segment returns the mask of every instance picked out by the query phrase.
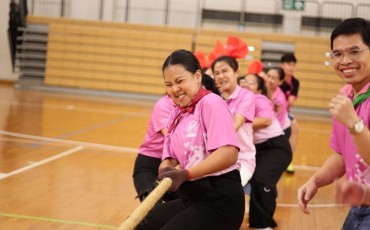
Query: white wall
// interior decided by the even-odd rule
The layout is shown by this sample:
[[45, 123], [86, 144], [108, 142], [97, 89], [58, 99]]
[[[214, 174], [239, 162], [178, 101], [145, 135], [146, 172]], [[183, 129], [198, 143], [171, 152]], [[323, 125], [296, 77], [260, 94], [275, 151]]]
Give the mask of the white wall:
[[0, 0], [0, 42], [0, 80], [8, 80], [13, 81], [17, 79], [18, 75], [13, 73], [12, 71], [12, 67], [10, 53], [7, 30], [8, 29], [9, 11], [9, 2], [11, 1]]
[[100, 1], [98, 0], [80, 0], [76, 1], [71, 1], [70, 10], [71, 14], [70, 18], [82, 19], [99, 20], [100, 10]]

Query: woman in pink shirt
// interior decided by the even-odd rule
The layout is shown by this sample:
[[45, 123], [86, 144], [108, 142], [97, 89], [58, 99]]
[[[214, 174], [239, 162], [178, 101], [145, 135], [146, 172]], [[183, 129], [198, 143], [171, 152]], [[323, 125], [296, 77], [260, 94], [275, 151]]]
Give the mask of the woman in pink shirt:
[[241, 165], [240, 170], [242, 181], [242, 185], [245, 186], [252, 176], [255, 168], [255, 156], [256, 150], [253, 141], [253, 130], [252, 123], [254, 118], [255, 104], [254, 99], [255, 95], [248, 90], [242, 88], [236, 83], [239, 75], [239, 65], [235, 58], [228, 56], [220, 56], [213, 62], [212, 67], [213, 75], [217, 85], [218, 85], [224, 99], [229, 107], [230, 110], [233, 115], [234, 123], [234, 127], [237, 132], [240, 145], [239, 160]]
[[[171, 98], [167, 95], [165, 95], [156, 102], [153, 108], [144, 140], [144, 143], [140, 146], [138, 155], [135, 161], [133, 176], [135, 188], [137, 192], [139, 200], [143, 201], [148, 194], [152, 191], [156, 184], [158, 173], [158, 168], [161, 162], [163, 149], [164, 137], [167, 131], [167, 125], [169, 117], [172, 112], [176, 107]], [[166, 193], [162, 200], [168, 200], [173, 198], [173, 195]]]
[[[135, 161], [133, 176], [134, 184], [140, 201], [143, 201], [148, 194], [155, 188], [157, 184], [158, 170], [162, 157], [164, 138], [167, 132], [167, 126], [170, 115], [176, 106], [172, 100], [168, 95], [165, 95], [156, 102], [153, 108], [152, 112], [143, 144], [139, 147], [139, 153]], [[207, 89], [220, 96], [220, 93], [216, 87], [214, 79], [208, 75], [204, 74], [202, 78], [202, 85]], [[171, 193], [166, 193], [159, 202], [166, 201], [178, 198], [177, 194]]]
[[264, 80], [260, 77], [254, 74], [248, 74], [245, 78], [244, 87], [255, 93], [255, 117], [253, 121], [254, 136], [254, 140], [256, 148], [256, 168], [250, 182], [251, 186], [250, 208], [249, 217], [249, 227], [261, 229], [275, 228], [277, 225], [273, 218], [276, 207], [277, 190], [276, 186], [282, 174], [292, 159], [292, 151], [288, 139], [285, 135], [276, 117], [274, 110], [274, 106], [270, 99], [266, 96], [267, 91]]
[[288, 115], [288, 104], [284, 93], [279, 87], [282, 83], [284, 79], [284, 73], [283, 69], [279, 67], [274, 67], [276, 68], [272, 68], [267, 71], [267, 79], [266, 83], [267, 89], [267, 94], [270, 99], [273, 103], [275, 107], [275, 110], [277, 118], [285, 134], [288, 138], [289, 139], [291, 132], [291, 123]]
[[170, 55], [163, 64], [162, 70], [167, 93], [177, 106], [169, 120], [168, 132], [165, 138], [162, 160], [159, 170], [159, 179], [169, 177], [173, 180], [169, 192], [177, 192], [179, 199], [157, 204], [139, 225], [137, 230], [154, 229], [177, 229], [181, 230], [200, 229], [239, 230], [244, 216], [244, 195], [237, 163], [239, 146], [237, 136], [234, 129], [232, 116], [225, 102], [218, 96], [203, 88], [201, 83], [202, 75], [199, 63], [196, 58], [191, 52], [183, 50], [177, 50]]

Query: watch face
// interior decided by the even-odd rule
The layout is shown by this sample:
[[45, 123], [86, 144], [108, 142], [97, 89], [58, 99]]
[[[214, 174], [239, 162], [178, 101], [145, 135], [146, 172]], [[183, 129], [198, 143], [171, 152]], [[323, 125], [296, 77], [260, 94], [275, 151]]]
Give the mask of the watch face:
[[364, 124], [362, 119], [361, 119], [356, 122], [354, 124], [351, 129], [350, 127], [348, 130], [351, 134], [355, 135], [360, 133], [362, 132], [364, 128]]
[[359, 120], [359, 121], [355, 123], [354, 128], [357, 133], [363, 132], [362, 131], [364, 127], [363, 120]]

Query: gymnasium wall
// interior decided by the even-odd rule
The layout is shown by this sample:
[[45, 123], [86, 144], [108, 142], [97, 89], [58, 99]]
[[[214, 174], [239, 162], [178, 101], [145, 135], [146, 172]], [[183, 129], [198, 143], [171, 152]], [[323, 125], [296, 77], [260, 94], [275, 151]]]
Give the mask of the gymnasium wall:
[[10, 50], [8, 40], [8, 36], [7, 31], [8, 27], [9, 11], [9, 2], [4, 0], [0, 2], [0, 32], [1, 30], [0, 37], [0, 80], [13, 81], [17, 79], [18, 75], [12, 72], [12, 67], [10, 55]]
[[[28, 24], [43, 24], [49, 26], [44, 84], [49, 86], [83, 90], [90, 89], [113, 92], [129, 92], [144, 95], [163, 95], [164, 88], [161, 70], [161, 66], [166, 57], [175, 49], [201, 50], [208, 55], [218, 39], [225, 45], [228, 34], [237, 36], [247, 42], [251, 49], [247, 57], [239, 60], [241, 74], [245, 74], [248, 66], [253, 60], [262, 59], [266, 68], [271, 65], [279, 65], [279, 61], [274, 63], [275, 58], [280, 59], [281, 52], [287, 52], [288, 45], [281, 51], [281, 44], [291, 44], [298, 59], [296, 75], [301, 81], [300, 97], [296, 105], [300, 107], [323, 109], [327, 108], [327, 103], [338, 91], [344, 83], [336, 76], [330, 65], [330, 58], [324, 54], [328, 52], [329, 39], [311, 37], [277, 34], [273, 36], [269, 34], [206, 29], [195, 30], [189, 28], [127, 23], [105, 22], [94, 20], [68, 19], [48, 17], [28, 16]], [[277, 43], [278, 50], [274, 49]]]
[[[77, 0], [65, 0], [65, 7], [60, 9], [61, 0], [28, 0], [29, 13], [34, 15], [45, 16], [59, 16], [63, 10], [64, 17], [83, 19], [108, 21], [137, 23], [146, 24], [178, 26], [199, 29], [201, 25], [206, 28], [217, 29], [223, 29], [231, 31], [241, 31], [235, 23], [215, 22], [201, 22], [199, 9], [204, 8], [222, 10], [238, 11], [244, 7], [244, 11], [260, 13], [270, 13], [277, 10], [287, 18], [280, 27], [276, 29], [264, 26], [250, 24], [244, 30], [248, 32], [277, 33], [288, 34], [292, 35], [303, 34], [309, 36], [317, 36], [313, 33], [301, 31], [297, 28], [299, 23], [297, 21], [302, 14], [310, 14], [310, 4], [320, 4], [326, 0], [306, 0], [306, 6], [305, 11], [284, 11], [280, 9], [276, 9], [276, 6], [280, 6], [281, 0], [172, 0]], [[9, 1], [4, 0], [0, 2], [0, 28], [2, 32], [0, 35], [0, 79], [16, 80], [18, 76], [12, 72], [9, 49], [7, 34], [9, 6]], [[335, 2], [355, 5], [358, 4], [370, 4], [369, 0], [336, 0]], [[130, 11], [126, 12], [126, 7], [129, 2], [130, 7]], [[169, 11], [167, 16], [163, 10], [168, 7]]]

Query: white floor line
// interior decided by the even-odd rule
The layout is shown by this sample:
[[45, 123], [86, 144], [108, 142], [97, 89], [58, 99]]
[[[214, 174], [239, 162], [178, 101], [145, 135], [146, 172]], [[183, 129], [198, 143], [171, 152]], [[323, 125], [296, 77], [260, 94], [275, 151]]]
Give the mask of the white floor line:
[[85, 142], [67, 140], [55, 138], [44, 137], [32, 135], [24, 134], [17, 133], [0, 130], [0, 134], [16, 137], [21, 138], [25, 138], [40, 141], [44, 141], [58, 143], [62, 143], [72, 145], [82, 146], [86, 147], [102, 149], [107, 150], [112, 150], [117, 151], [134, 153], [138, 153], [138, 149], [137, 148], [133, 148], [117, 146], [108, 145]]
[[317, 171], [322, 167], [314, 166], [298, 165], [294, 165], [295, 169], [298, 169], [310, 171]]
[[85, 147], [81, 146], [78, 146], [74, 148], [63, 152], [54, 156], [47, 158], [43, 160], [39, 161], [27, 166], [21, 168], [13, 171], [9, 173], [3, 174], [0, 175], [0, 180], [4, 179], [9, 177], [23, 172], [31, 169], [42, 165], [60, 158], [74, 153], [79, 151], [83, 149]]
[[[15, 137], [8, 137], [0, 136], [0, 141], [7, 142], [21, 143], [30, 144], [35, 143], [35, 140], [26, 139], [22, 139]], [[48, 145], [54, 144], [63, 146], [64, 144], [53, 143], [49, 143], [44, 141], [39, 141], [39, 145], [41, 143], [50, 144]]]

